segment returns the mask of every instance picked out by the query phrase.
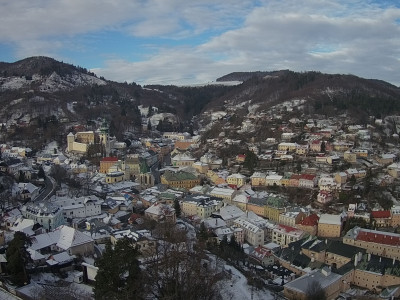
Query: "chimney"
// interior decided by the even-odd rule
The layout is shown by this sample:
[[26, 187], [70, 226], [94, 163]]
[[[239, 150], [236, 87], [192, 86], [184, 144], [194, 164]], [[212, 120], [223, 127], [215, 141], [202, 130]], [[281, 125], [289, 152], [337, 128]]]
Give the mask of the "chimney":
[[371, 257], [371, 253], [368, 253], [368, 261], [370, 261]]
[[354, 259], [354, 266], [357, 267], [358, 261], [358, 253], [356, 253]]

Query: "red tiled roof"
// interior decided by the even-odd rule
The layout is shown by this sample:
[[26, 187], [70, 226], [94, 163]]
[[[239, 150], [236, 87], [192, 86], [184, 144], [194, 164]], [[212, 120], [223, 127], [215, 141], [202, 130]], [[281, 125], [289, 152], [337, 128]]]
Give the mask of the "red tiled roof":
[[318, 215], [314, 214], [311, 214], [311, 215], [303, 219], [300, 223], [300, 225], [307, 226], [314, 226], [318, 224], [319, 219]]
[[383, 244], [395, 246], [400, 246], [400, 236], [396, 235], [384, 234], [385, 233], [373, 232], [363, 231], [361, 230], [358, 234], [355, 240], [359, 240], [367, 242], [373, 242], [379, 244]]
[[280, 224], [276, 227], [279, 228], [283, 229], [286, 233], [289, 233], [295, 231], [299, 231], [299, 229], [289, 226]]
[[372, 211], [371, 214], [372, 218], [390, 218], [391, 214], [390, 216], [390, 211]]
[[310, 174], [301, 174], [300, 179], [309, 180], [315, 180], [313, 179], [317, 176], [316, 175]]
[[301, 176], [300, 174], [292, 174], [290, 178], [291, 181], [292, 179], [295, 180], [299, 180]]
[[117, 162], [118, 160], [118, 158], [116, 157], [105, 157], [101, 160], [104, 161], [108, 161], [115, 162], [113, 161]]

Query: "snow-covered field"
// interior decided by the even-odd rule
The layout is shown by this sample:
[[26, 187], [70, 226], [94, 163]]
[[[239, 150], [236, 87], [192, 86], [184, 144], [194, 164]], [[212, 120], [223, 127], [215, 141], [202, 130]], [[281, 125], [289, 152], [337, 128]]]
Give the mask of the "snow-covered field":
[[232, 274], [232, 278], [229, 280], [223, 280], [220, 284], [220, 289], [221, 295], [223, 299], [238, 300], [252, 299], [256, 300], [260, 299], [261, 300], [275, 299], [273, 295], [270, 292], [262, 290], [258, 290], [247, 284], [247, 280], [245, 276], [235, 268], [231, 266], [225, 265], [224, 267], [226, 271], [230, 272]]

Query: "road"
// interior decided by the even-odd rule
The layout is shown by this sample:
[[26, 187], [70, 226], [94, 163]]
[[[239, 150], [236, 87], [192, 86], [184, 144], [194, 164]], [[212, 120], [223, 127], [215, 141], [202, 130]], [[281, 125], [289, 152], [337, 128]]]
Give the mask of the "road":
[[44, 200], [48, 200], [55, 192], [57, 185], [55, 181], [52, 177], [48, 176], [46, 176], [45, 179], [45, 187], [39, 195], [34, 199], [33, 198], [33, 202], [39, 202]]

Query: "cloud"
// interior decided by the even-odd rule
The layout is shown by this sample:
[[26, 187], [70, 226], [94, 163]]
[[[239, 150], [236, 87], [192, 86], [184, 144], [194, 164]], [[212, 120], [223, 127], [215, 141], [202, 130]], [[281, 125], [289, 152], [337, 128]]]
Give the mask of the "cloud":
[[[113, 80], [143, 83], [180, 84], [214, 80], [219, 76], [235, 71], [290, 69], [298, 71], [315, 70], [330, 73], [352, 73], [363, 77], [383, 79], [400, 85], [400, 9], [394, 2], [331, 0], [310, 0], [306, 1], [288, 0], [193, 0], [149, 0], [145, 1], [101, 0], [54, 0], [20, 0], [16, 1], [1, 1], [0, 6], [0, 42], [15, 45], [15, 55], [20, 58], [32, 55], [48, 55], [61, 59], [66, 48], [77, 57], [88, 48], [100, 59], [113, 57], [93, 70], [100, 75]], [[95, 45], [90, 42], [104, 32], [122, 36], [113, 49], [102, 48], [100, 43]], [[128, 58], [135, 57], [135, 62]], [[80, 61], [86, 67], [91, 68]]]

